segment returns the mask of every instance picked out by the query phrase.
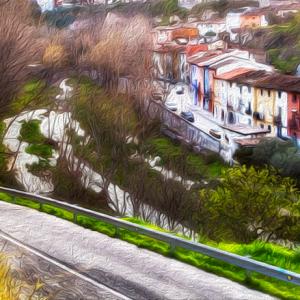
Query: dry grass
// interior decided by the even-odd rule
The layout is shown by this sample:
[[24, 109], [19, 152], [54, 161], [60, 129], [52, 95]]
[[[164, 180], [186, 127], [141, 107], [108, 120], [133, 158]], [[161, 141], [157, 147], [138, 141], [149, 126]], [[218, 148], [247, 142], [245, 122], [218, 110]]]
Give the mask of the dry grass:
[[44, 53], [42, 61], [45, 66], [53, 67], [58, 68], [63, 66], [66, 65], [67, 61], [67, 57], [66, 52], [63, 46], [59, 44], [54, 43], [50, 43], [46, 48]]
[[46, 297], [37, 297], [38, 290], [44, 285], [39, 282], [38, 281], [35, 285], [31, 285], [13, 276], [12, 272], [12, 268], [8, 256], [0, 252], [0, 300], [12, 300], [21, 299], [28, 300], [33, 299], [46, 300]]

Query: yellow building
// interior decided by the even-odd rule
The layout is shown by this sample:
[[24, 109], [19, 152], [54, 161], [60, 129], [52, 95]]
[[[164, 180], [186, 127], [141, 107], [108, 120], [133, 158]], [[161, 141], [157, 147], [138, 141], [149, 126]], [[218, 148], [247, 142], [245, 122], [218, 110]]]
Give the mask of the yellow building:
[[254, 87], [253, 115], [254, 125], [263, 129], [267, 129], [270, 131], [270, 135], [274, 136], [276, 135], [275, 122], [276, 96], [277, 91], [271, 89], [267, 89], [262, 87]]

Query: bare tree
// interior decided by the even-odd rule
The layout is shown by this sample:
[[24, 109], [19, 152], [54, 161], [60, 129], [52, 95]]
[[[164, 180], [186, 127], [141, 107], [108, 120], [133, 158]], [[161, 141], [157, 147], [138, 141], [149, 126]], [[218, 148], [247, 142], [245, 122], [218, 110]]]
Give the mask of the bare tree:
[[9, 104], [14, 96], [18, 93], [19, 89], [29, 76], [31, 71], [28, 65], [35, 62], [38, 56], [40, 47], [35, 44], [35, 29], [29, 25], [29, 7], [27, 1], [16, 0], [0, 5], [0, 86], [1, 91], [0, 96], [0, 113], [5, 113], [8, 109]]

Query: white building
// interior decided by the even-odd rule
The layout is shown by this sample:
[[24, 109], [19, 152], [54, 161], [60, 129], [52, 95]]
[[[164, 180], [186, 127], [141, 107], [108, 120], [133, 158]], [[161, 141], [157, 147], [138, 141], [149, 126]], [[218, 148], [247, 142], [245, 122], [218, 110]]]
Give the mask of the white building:
[[241, 16], [246, 12], [251, 10], [251, 8], [246, 7], [244, 8], [236, 9], [236, 10], [229, 12], [226, 16], [225, 20], [226, 26], [226, 30], [230, 35], [230, 39], [233, 40], [235, 39], [237, 34], [232, 32], [232, 29], [237, 29], [241, 27], [241, 23], [242, 21]]
[[259, 0], [259, 6], [262, 7], [266, 7], [270, 6], [270, 0]]
[[53, 0], [36, 0], [36, 1], [40, 7], [42, 12], [53, 10], [55, 6], [55, 1]]
[[252, 120], [253, 104], [253, 89], [251, 86], [244, 84], [239, 84], [233, 80], [235, 78], [240, 75], [243, 75], [250, 71], [250, 69], [242, 68], [217, 76], [215, 80], [215, 89], [214, 112], [214, 118], [218, 121], [225, 124], [239, 124], [243, 125], [252, 126], [253, 124]]
[[198, 4], [209, 2], [211, 0], [178, 0], [178, 6], [181, 7], [185, 8], [190, 9], [194, 6]]
[[208, 33], [215, 33], [217, 37], [219, 33], [226, 31], [226, 24], [225, 19], [216, 19], [214, 20], [210, 20], [197, 22], [197, 26], [200, 35], [204, 36]]
[[[288, 130], [287, 132], [288, 124], [288, 114], [287, 110], [288, 104], [288, 96], [287, 92], [283, 91], [276, 91], [275, 100], [275, 116], [278, 117], [276, 116], [280, 117], [282, 124], [281, 135], [285, 137], [289, 136], [288, 135]], [[278, 128], [276, 128], [276, 133], [278, 136]]]

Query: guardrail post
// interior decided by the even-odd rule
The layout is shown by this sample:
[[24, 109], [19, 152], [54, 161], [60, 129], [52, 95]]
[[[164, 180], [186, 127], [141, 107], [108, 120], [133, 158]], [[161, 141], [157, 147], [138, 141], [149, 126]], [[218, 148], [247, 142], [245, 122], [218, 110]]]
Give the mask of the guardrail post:
[[16, 204], [14, 203], [16, 203], [16, 197], [14, 195], [12, 198], [12, 203]]
[[[246, 281], [247, 282], [251, 282], [251, 278], [252, 272], [250, 270], [246, 269], [245, 268], [246, 274], [245, 282]], [[249, 255], [247, 255], [244, 257], [251, 258], [251, 256]]]
[[39, 202], [39, 211], [43, 211], [43, 203], [41, 202]]
[[75, 212], [73, 212], [73, 221], [76, 225], [77, 223], [77, 213]]
[[119, 227], [116, 226], [115, 229], [115, 233], [114, 237], [117, 238], [121, 237], [120, 236], [120, 232]]
[[174, 253], [176, 248], [175, 244], [171, 242], [170, 245], [169, 255], [172, 256], [174, 256]]

